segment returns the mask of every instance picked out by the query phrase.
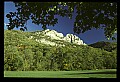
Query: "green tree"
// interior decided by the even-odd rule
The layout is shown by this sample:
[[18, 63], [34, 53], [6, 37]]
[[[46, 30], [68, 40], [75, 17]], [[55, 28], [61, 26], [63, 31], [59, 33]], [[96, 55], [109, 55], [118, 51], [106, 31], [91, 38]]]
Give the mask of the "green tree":
[[4, 70], [9, 71], [11, 71], [22, 70], [22, 68], [24, 61], [23, 63], [23, 59], [19, 54], [18, 50], [15, 46], [9, 45], [7, 46], [5, 46], [4, 49], [5, 49], [4, 52]]
[[88, 45], [95, 48], [100, 48], [110, 52], [113, 52], [111, 51], [117, 49], [117, 42], [107, 42], [101, 41], [99, 42], [98, 42]]
[[112, 65], [111, 68], [115, 69], [116, 67], [117, 69], [117, 50], [113, 50], [111, 53], [112, 63], [111, 61]]
[[116, 31], [117, 33], [117, 4], [116, 2], [110, 3], [112, 2], [33, 2], [35, 3], [29, 2], [15, 2], [14, 1], [17, 12], [8, 12], [10, 13], [5, 16], [7, 17], [9, 21], [8, 25], [7, 25], [9, 30], [13, 29], [15, 27], [23, 27], [22, 30], [25, 29], [27, 30], [26, 24], [27, 26], [27, 21], [30, 19], [32, 19], [32, 23], [39, 25], [42, 24], [42, 28], [44, 29], [48, 28], [45, 26], [54, 26], [57, 22], [58, 24], [58, 19], [53, 16], [58, 15], [64, 17], [66, 17], [65, 16], [70, 18], [71, 19], [73, 14], [72, 14], [75, 10], [76, 8], [76, 18], [75, 18], [73, 31], [76, 33], [83, 33], [88, 30], [90, 30], [93, 28], [100, 29], [100, 28], [104, 29], [104, 33], [106, 37], [106, 38], [110, 39], [109, 38], [115, 39], [115, 37], [113, 36]]

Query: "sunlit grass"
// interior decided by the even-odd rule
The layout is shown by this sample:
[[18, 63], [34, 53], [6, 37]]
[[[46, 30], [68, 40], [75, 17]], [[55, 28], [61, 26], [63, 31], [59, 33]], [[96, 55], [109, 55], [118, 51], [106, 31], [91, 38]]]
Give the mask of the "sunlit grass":
[[73, 71], [4, 71], [4, 77], [23, 77], [38, 78], [116, 78], [116, 69], [106, 69], [104, 70], [87, 70]]

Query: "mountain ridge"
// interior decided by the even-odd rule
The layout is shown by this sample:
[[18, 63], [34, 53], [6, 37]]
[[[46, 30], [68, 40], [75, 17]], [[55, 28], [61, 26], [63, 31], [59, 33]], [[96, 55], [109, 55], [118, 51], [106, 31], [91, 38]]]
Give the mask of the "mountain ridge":
[[[14, 30], [5, 30], [4, 33], [4, 70], [7, 71], [46, 71], [50, 70], [54, 71], [69, 70], [73, 71], [78, 70], [84, 70], [89, 69], [87, 70], [94, 69], [112, 69], [117, 67], [117, 53], [117, 49], [113, 50], [111, 51], [113, 52], [109, 52], [103, 49], [97, 48], [92, 47], [88, 45], [80, 45], [74, 44], [70, 42], [67, 42], [63, 40], [52, 39], [48, 36], [44, 36], [44, 33], [38, 32], [25, 32]], [[39, 43], [39, 41], [47, 42], [45, 44]], [[68, 66], [66, 67], [65, 65], [67, 64]], [[54, 45], [49, 45], [49, 44], [53, 44]], [[71, 38], [70, 39], [71, 41]], [[44, 40], [41, 40], [42, 39]], [[46, 40], [48, 41], [45, 41]]]
[[68, 34], [65, 36], [61, 33], [58, 32], [54, 30], [45, 29], [47, 30], [40, 31], [26, 32], [15, 30], [4, 30], [5, 32], [4, 33], [6, 37], [7, 33], [9, 36], [9, 34], [15, 37], [12, 38], [12, 39], [16, 37], [17, 38], [18, 38], [19, 40], [20, 36], [26, 38], [25, 40], [29, 40], [43, 44], [54, 46], [65, 46], [65, 43], [69, 44], [78, 45], [88, 45], [84, 43], [83, 40], [82, 40], [77, 36], [72, 34]]
[[88, 45], [95, 48], [100, 48], [110, 52], [112, 52], [112, 50], [117, 50], [117, 42], [109, 42], [101, 41]]
[[[79, 45], [88, 45], [84, 43], [83, 40], [82, 40], [77, 36], [72, 34], [68, 34], [65, 36], [61, 33], [58, 32], [54, 30], [47, 29], [43, 31], [37, 31], [33, 32], [36, 33], [33, 35], [40, 36], [41, 36], [42, 33], [43, 38], [46, 37], [49, 39], [56, 40], [64, 41], [67, 42]], [[36, 39], [37, 42], [45, 44], [55, 45], [55, 43], [51, 43], [51, 42], [44, 39]], [[30, 39], [33, 39], [34, 37], [35, 36], [30, 36]], [[46, 42], [45, 43], [45, 41], [46, 41]]]

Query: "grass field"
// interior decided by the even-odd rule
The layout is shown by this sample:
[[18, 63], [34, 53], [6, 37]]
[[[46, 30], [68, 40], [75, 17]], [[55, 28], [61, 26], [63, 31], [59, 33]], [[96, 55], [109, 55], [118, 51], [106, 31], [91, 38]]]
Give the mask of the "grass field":
[[117, 77], [116, 74], [116, 69], [106, 69], [104, 70], [87, 70], [73, 71], [4, 71], [4, 77], [20, 77], [20, 78], [22, 77], [26, 78], [24, 77], [35, 78], [116, 78]]

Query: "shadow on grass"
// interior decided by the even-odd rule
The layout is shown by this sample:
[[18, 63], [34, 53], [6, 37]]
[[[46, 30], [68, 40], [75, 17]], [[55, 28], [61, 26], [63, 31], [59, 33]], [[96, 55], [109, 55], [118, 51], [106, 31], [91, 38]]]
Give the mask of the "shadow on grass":
[[81, 73], [79, 74], [116, 74], [116, 71], [106, 71], [102, 72], [93, 72]]
[[116, 74], [116, 71], [104, 71], [100, 72], [91, 72], [79, 73], [72, 73], [68, 75], [74, 75], [87, 74]]
[[[98, 77], [94, 76], [91, 76], [95, 74], [97, 75], [98, 74], [112, 74], [112, 75], [116, 74], [116, 71], [100, 71], [102, 72], [98, 71], [100, 72], [88, 72], [80, 73], [79, 72], [77, 73], [66, 74], [69, 75], [75, 75], [82, 76], [83, 74], [89, 78], [102, 78], [98, 75]], [[91, 74], [91, 75], [87, 75], [90, 74]]]

